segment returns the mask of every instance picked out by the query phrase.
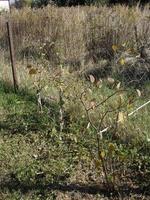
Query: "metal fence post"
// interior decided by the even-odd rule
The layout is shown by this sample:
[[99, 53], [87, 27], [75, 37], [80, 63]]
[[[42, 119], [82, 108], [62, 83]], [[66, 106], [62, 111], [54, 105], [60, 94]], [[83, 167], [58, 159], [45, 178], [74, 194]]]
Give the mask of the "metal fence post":
[[17, 91], [18, 87], [18, 82], [16, 70], [15, 61], [14, 45], [13, 43], [12, 30], [10, 21], [9, 20], [5, 23], [7, 24], [7, 28], [8, 36], [9, 44], [10, 56], [12, 69], [13, 81], [15, 92]]

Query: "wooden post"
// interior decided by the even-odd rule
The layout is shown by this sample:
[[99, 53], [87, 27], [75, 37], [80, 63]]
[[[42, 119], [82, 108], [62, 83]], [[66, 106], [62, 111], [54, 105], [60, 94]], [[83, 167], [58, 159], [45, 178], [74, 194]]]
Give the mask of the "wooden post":
[[5, 23], [7, 24], [7, 28], [8, 36], [9, 44], [10, 56], [12, 69], [13, 81], [15, 92], [17, 91], [18, 87], [18, 81], [16, 72], [15, 59], [14, 47], [13, 43], [12, 30], [10, 21], [9, 20]]
[[9, 6], [9, 11], [11, 14], [11, 5], [10, 0], [8, 0]]

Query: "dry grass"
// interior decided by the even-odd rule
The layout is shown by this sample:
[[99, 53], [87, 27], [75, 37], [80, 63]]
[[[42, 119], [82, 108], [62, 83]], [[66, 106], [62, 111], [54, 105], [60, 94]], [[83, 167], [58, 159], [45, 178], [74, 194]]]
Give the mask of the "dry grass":
[[[115, 44], [119, 45], [127, 42], [127, 47], [138, 47], [136, 46], [150, 42], [150, 20], [149, 8], [148, 6], [141, 10], [139, 7], [133, 7], [131, 8], [123, 6], [107, 7], [82, 7], [60, 8], [50, 6], [42, 9], [32, 10], [29, 7], [21, 10], [13, 10], [11, 15], [14, 43], [18, 69], [19, 79], [24, 83], [26, 78], [24, 74], [24, 67], [29, 63], [40, 66], [56, 67], [62, 65], [72, 65], [72, 67], [78, 69], [82, 67], [86, 68], [89, 66], [96, 66], [96, 62], [102, 59], [105, 59], [113, 61], [113, 56], [112, 45]], [[0, 15], [0, 51], [1, 67], [2, 71], [1, 75], [5, 81], [10, 79], [10, 66], [8, 66], [9, 60], [8, 41], [7, 36], [6, 23], [7, 14]], [[137, 39], [135, 32], [135, 26], [137, 29]]]
[[[146, 43], [149, 41], [150, 29], [150, 20], [149, 7], [147, 6], [142, 10], [138, 7], [129, 8], [124, 6], [108, 7], [96, 7], [92, 6], [90, 7], [75, 7], [67, 8], [47, 7], [43, 9], [32, 10], [28, 8], [20, 10], [13, 10], [11, 15], [16, 53], [20, 55], [20, 52], [28, 47], [32, 48], [33, 46], [38, 48], [43, 45], [45, 41], [53, 42], [53, 49], [59, 56], [60, 61], [69, 60], [83, 60], [85, 57], [85, 55], [89, 55], [89, 51], [97, 50], [93, 47], [97, 44], [96, 48], [101, 47], [105, 49], [111, 54], [111, 44], [119, 44], [128, 41], [132, 47], [136, 43], [135, 32], [135, 26], [137, 27], [138, 39], [140, 43]], [[3, 44], [3, 47], [7, 47], [5, 23], [4, 16], [0, 15], [0, 36], [1, 44]], [[24, 50], [22, 54], [25, 54]]]

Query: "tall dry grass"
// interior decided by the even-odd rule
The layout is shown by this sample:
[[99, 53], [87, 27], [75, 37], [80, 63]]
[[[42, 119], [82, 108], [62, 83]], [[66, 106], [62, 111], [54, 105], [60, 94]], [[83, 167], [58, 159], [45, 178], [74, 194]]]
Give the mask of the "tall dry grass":
[[[141, 9], [137, 7], [116, 6], [112, 7], [79, 7], [61, 8], [49, 6], [42, 9], [37, 9], [33, 10], [29, 8], [25, 8], [20, 10], [12, 10], [11, 17], [15, 50], [17, 55], [22, 55], [23, 59], [26, 55], [31, 54], [39, 55], [39, 50], [46, 42], [46, 46], [44, 52], [48, 58], [54, 60], [54, 64], [56, 65], [61, 62], [73, 60], [76, 61], [84, 59], [89, 59], [94, 55], [98, 57], [101, 56], [108, 59], [112, 56], [112, 44], [121, 44], [127, 41], [131, 47], [136, 44], [137, 40], [135, 32], [135, 26], [137, 29], [137, 35], [139, 44], [150, 42], [150, 14], [148, 6]], [[6, 51], [6, 58], [9, 58], [7, 53], [8, 47], [7, 35], [5, 21], [8, 16], [8, 14], [0, 15], [0, 41], [1, 49]]]

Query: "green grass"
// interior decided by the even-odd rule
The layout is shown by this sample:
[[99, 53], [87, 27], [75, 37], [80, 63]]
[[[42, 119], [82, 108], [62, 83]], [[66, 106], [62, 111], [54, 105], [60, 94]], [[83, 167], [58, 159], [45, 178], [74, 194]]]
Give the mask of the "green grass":
[[[79, 94], [79, 90], [83, 87], [87, 87], [91, 88], [88, 94], [88, 99], [95, 98], [97, 101], [112, 94], [113, 90], [104, 85], [102, 88], [96, 88], [86, 83], [80, 83], [78, 80], [78, 85], [70, 80], [68, 80], [68, 85], [65, 95], [65, 103], [66, 111], [69, 116], [68, 121], [64, 132], [60, 133], [59, 128], [59, 107], [57, 102], [52, 102], [45, 106], [42, 113], [38, 108], [36, 96], [33, 91], [25, 89], [20, 90], [15, 94], [11, 86], [3, 82], [0, 83], [0, 169], [0, 198], [3, 199], [66, 199], [74, 196], [78, 199], [101, 199], [107, 192], [102, 183], [104, 178], [102, 174], [101, 167], [96, 168], [94, 165], [94, 160], [97, 159], [97, 141], [95, 132], [91, 127], [87, 129], [87, 119], [78, 98], [75, 99], [75, 95]], [[113, 129], [109, 130], [100, 143], [101, 145], [101, 150], [105, 152], [105, 159], [108, 169], [108, 173], [111, 179], [111, 169], [109, 169], [109, 164], [115, 167], [114, 169], [120, 194], [124, 196], [123, 191], [126, 190], [126, 196], [130, 195], [134, 197], [136, 193], [135, 199], [140, 195], [149, 195], [150, 161], [150, 143], [146, 140], [149, 136], [150, 124], [149, 126], [150, 119], [149, 115], [150, 107], [149, 105], [142, 110], [138, 112], [136, 116], [132, 116], [124, 125], [118, 128], [116, 137], [112, 137]], [[102, 110], [92, 111], [91, 115], [93, 120], [97, 120], [98, 113], [103, 112], [116, 102], [118, 97], [113, 97], [105, 106]], [[147, 98], [138, 98], [129, 110], [133, 110], [147, 100]], [[109, 115], [103, 125], [114, 124], [112, 120], [113, 115]], [[110, 142], [116, 150], [110, 152]], [[72, 93], [71, 92], [74, 83], [76, 86]], [[117, 179], [121, 174], [122, 180]], [[94, 157], [90, 156], [91, 151]], [[124, 175], [121, 173], [124, 169]], [[130, 92], [125, 94], [126, 97]], [[95, 185], [99, 185], [98, 189]], [[121, 189], [122, 186], [126, 189]]]
[[[55, 130], [51, 131], [52, 127], [52, 122], [50, 118], [46, 116], [46, 113], [40, 113], [36, 104], [36, 99], [34, 95], [29, 93], [25, 91], [18, 92], [17, 94], [14, 94], [13, 89], [7, 86], [1, 84], [0, 91], [0, 108], [1, 113], [0, 132], [0, 155], [1, 159], [0, 172], [0, 180], [2, 189], [1, 194], [1, 198], [5, 199], [20, 199], [22, 190], [27, 187], [31, 188], [31, 195], [27, 194], [25, 198], [30, 199], [33, 195], [33, 199], [37, 199], [46, 184], [60, 180], [65, 180], [72, 169], [71, 163], [73, 163], [72, 153], [68, 153], [68, 147], [59, 140], [59, 136]], [[32, 189], [34, 190], [34, 185], [41, 185], [41, 189], [35, 189], [33, 193]], [[17, 189], [18, 182], [22, 184], [18, 188]], [[8, 193], [12, 190], [11, 195]], [[36, 194], [34, 196], [32, 193]]]

